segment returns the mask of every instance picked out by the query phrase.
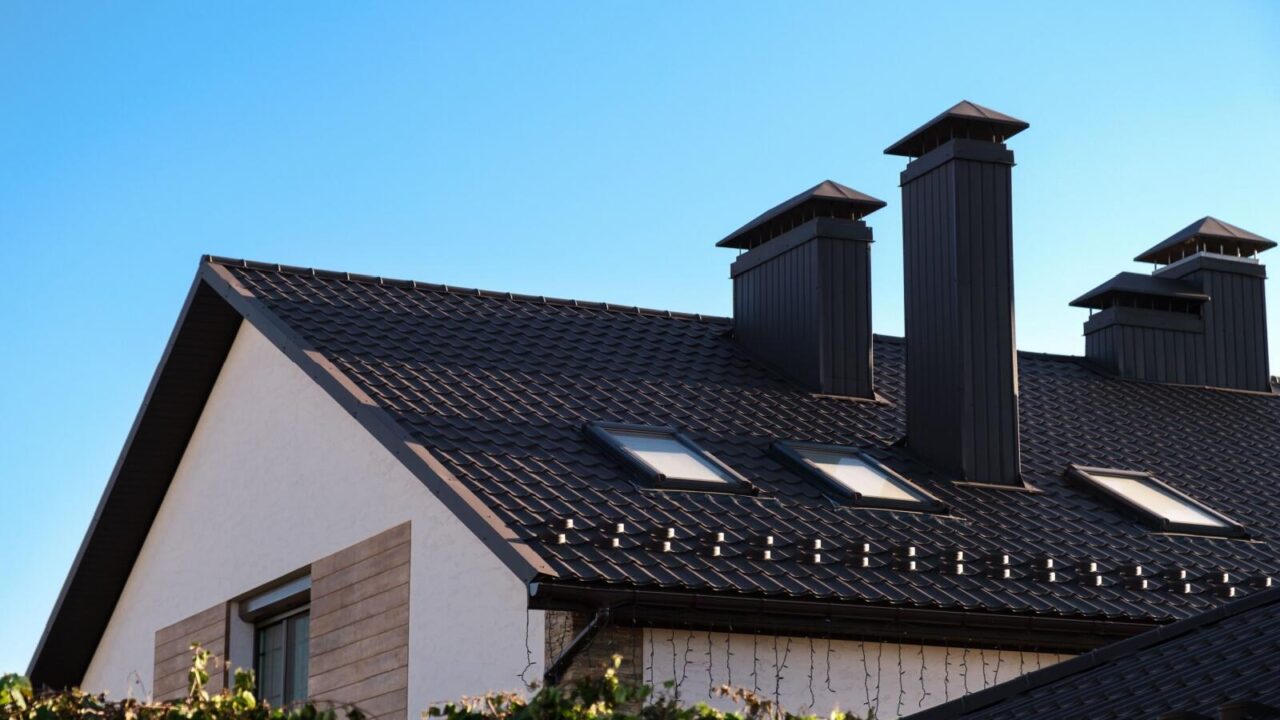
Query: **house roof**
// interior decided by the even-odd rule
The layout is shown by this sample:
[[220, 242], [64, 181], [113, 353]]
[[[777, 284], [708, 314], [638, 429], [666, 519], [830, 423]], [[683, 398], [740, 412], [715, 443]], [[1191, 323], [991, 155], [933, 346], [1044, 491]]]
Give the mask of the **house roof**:
[[1209, 296], [1190, 283], [1181, 280], [1129, 272], [1122, 272], [1072, 301], [1070, 305], [1077, 307], [1094, 308], [1103, 308], [1117, 296], [1144, 296], [1186, 300], [1194, 302], [1203, 302], [1209, 300]]
[[1207, 216], [1194, 222], [1136, 257], [1134, 261], [1166, 264], [1174, 262], [1184, 256], [1196, 252], [1197, 245], [1206, 245], [1211, 250], [1216, 250], [1228, 254], [1252, 254], [1276, 247], [1276, 242], [1215, 218]]
[[[1146, 624], [1186, 618], [1223, 602], [1229, 587], [1248, 595], [1253, 580], [1280, 571], [1273, 544], [1280, 536], [1280, 402], [1274, 395], [1128, 381], [1100, 374], [1079, 358], [1021, 353], [1019, 369], [1023, 477], [1033, 492], [961, 485], [921, 464], [902, 446], [904, 341], [878, 336], [874, 344], [877, 402], [815, 395], [792, 384], [737, 346], [728, 319], [492, 292], [212, 258], [203, 262], [192, 294], [207, 299], [184, 312], [137, 427], [172, 425], [189, 433], [228, 346], [227, 317], [244, 317], [276, 343], [393, 452], [524, 580], [542, 585], [676, 596], [760, 598], [834, 609], [968, 613], [1001, 619], [1054, 618]], [[185, 439], [137, 431], [132, 434], [32, 664], [33, 678], [52, 684], [78, 682], [164, 493]], [[589, 420], [676, 426], [752, 482], [757, 495], [652, 490], [588, 438], [583, 427]], [[769, 445], [779, 439], [860, 447], [944, 503], [947, 513], [920, 513], [852, 508], [769, 454]], [[1068, 482], [1063, 473], [1069, 464], [1147, 471], [1246, 526], [1251, 540], [1161, 534]], [[187, 355], [201, 360], [197, 372], [173, 364]], [[955, 574], [955, 551], [965, 552], [966, 573]], [[142, 470], [134, 469], [134, 457], [161, 458]], [[1145, 590], [1126, 576], [1144, 567]], [[1082, 567], [1097, 562], [1102, 584]], [[824, 544], [817, 563], [810, 548], [816, 539]], [[760, 553], [767, 538], [774, 540], [768, 561]]]
[[954, 719], [992, 720], [1034, 717], [1040, 720], [1091, 718], [1175, 717], [1190, 720], [1194, 718], [1280, 718], [1280, 637], [1280, 587], [1233, 602], [1185, 620], [1165, 626], [910, 716], [912, 720]]

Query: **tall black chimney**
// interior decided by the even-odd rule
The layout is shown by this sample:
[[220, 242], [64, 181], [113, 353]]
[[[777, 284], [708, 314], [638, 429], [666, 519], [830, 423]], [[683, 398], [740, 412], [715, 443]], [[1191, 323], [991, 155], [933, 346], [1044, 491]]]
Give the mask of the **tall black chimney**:
[[1105, 370], [1124, 377], [1155, 382], [1186, 384], [1264, 392], [1272, 392], [1268, 361], [1265, 297], [1265, 270], [1256, 255], [1277, 246], [1275, 242], [1210, 216], [1196, 221], [1134, 259], [1158, 265], [1151, 276], [1123, 272], [1070, 304], [1096, 310], [1085, 324], [1086, 356]]
[[861, 218], [883, 207], [885, 203], [829, 179], [771, 209], [716, 244], [746, 251], [730, 266], [734, 287], [734, 330], [736, 339], [755, 355], [812, 392], [867, 398], [874, 398], [873, 383], [869, 247], [873, 233]]
[[901, 175], [904, 227], [907, 445], [927, 461], [967, 482], [1020, 487], [1017, 360], [1015, 347], [1012, 248], [1011, 173], [1015, 158], [1003, 142], [1028, 127], [1027, 123], [964, 100], [887, 149], [885, 153], [913, 158]]

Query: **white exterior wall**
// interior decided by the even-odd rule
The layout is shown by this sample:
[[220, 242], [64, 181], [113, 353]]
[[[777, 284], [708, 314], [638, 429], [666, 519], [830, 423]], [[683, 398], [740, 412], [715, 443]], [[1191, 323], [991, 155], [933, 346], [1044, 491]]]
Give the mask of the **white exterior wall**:
[[[533, 680], [542, 676], [543, 613], [526, 613], [526, 590], [513, 574], [397, 460], [304, 373], [248, 323], [243, 324], [81, 685], [91, 692], [109, 691], [112, 697], [143, 696], [152, 686], [155, 631], [406, 521], [411, 521], [409, 713], [412, 718], [432, 702], [490, 690], [521, 688], [519, 675], [526, 665], [526, 627], [534, 665], [526, 675]], [[246, 657], [244, 648], [231, 647], [233, 657]]]
[[866, 716], [874, 708], [876, 718], [897, 718], [1067, 659], [1068, 655], [1043, 654], [870, 642], [830, 641], [820, 638], [758, 636], [675, 629], [645, 630], [642, 660], [645, 681], [661, 691], [665, 682], [676, 681], [680, 700], [691, 703], [704, 702], [721, 709], [733, 709], [733, 703], [719, 696], [714, 689], [726, 684], [755, 691], [768, 701], [777, 698], [783, 708], [795, 713], [812, 713], [823, 717], [836, 708]]

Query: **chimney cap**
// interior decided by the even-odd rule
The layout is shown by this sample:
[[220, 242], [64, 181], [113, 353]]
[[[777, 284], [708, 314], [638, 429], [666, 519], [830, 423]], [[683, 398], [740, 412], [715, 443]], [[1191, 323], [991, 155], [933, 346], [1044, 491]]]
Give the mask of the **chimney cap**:
[[1069, 305], [1076, 307], [1101, 309], [1106, 307], [1111, 300], [1118, 296], [1140, 296], [1179, 299], [1203, 303], [1211, 298], [1189, 282], [1167, 278], [1129, 272], [1122, 272], [1090, 291], [1072, 301]]
[[949, 140], [958, 137], [988, 140], [999, 143], [1029, 127], [1026, 122], [966, 100], [962, 100], [885, 150], [885, 154], [913, 157], [918, 157]]
[[715, 246], [749, 249], [815, 217], [851, 217], [857, 220], [886, 206], [885, 202], [828, 179], [770, 209], [718, 242]]
[[1187, 255], [1197, 252], [1197, 240], [1210, 240], [1209, 246], [1216, 245], [1223, 253], [1252, 254], [1276, 247], [1276, 242], [1212, 217], [1207, 216], [1194, 222], [1160, 243], [1136, 257], [1135, 261], [1168, 264], [1176, 261]]

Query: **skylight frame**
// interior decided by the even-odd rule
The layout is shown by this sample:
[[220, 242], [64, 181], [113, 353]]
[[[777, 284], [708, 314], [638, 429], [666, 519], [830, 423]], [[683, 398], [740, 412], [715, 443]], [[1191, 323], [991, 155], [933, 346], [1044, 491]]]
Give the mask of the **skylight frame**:
[[[770, 447], [771, 452], [788, 466], [802, 474], [818, 480], [826, 488], [840, 495], [846, 504], [863, 508], [897, 510], [937, 513], [948, 513], [948, 507], [933, 495], [859, 448], [835, 445], [784, 440], [775, 440]], [[917, 496], [918, 500], [911, 501], [865, 495], [839, 481], [803, 455], [802, 450], [848, 455], [861, 461], [909, 494]]]
[[[642, 477], [650, 486], [658, 489], [720, 493], [753, 494], [757, 492], [756, 487], [745, 477], [698, 444], [695, 440], [676, 427], [595, 421], [584, 424], [584, 432], [617, 460]], [[666, 436], [676, 441], [693, 455], [709, 464], [726, 480], [722, 483], [670, 477], [662, 473], [628, 449], [614, 436], [613, 432]]]
[[[1249, 534], [1245, 527], [1229, 517], [1161, 480], [1151, 472], [1069, 464], [1067, 476], [1090, 491], [1115, 503], [1136, 516], [1148, 526], [1160, 532], [1220, 537], [1247, 538]], [[1174, 521], [1112, 489], [1093, 477], [1091, 473], [1134, 479], [1142, 482], [1184, 504], [1221, 522], [1223, 526], [1216, 526]]]

